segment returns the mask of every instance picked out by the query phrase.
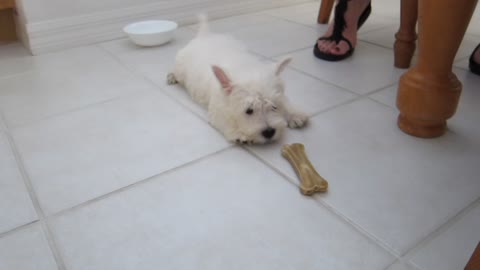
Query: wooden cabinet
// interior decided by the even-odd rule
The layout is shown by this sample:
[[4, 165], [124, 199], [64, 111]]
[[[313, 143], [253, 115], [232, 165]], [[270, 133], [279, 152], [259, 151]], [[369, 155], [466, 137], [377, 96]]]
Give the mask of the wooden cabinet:
[[14, 18], [14, 9], [15, 5], [14, 0], [0, 0], [0, 44], [16, 40], [17, 39]]

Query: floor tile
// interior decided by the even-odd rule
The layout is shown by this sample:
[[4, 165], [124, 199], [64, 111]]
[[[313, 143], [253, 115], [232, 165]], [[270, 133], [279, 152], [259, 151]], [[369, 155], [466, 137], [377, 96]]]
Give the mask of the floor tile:
[[358, 31], [359, 35], [361, 35], [368, 32], [375, 31], [382, 29], [387, 28], [395, 29], [394, 34], [398, 29], [400, 24], [400, 20], [399, 19], [381, 15], [379, 15], [374, 9], [373, 12], [369, 17], [367, 21], [364, 24]]
[[[477, 7], [473, 16], [467, 29], [467, 33], [470, 34], [475, 35], [480, 39], [480, 12], [477, 4]], [[480, 40], [478, 41], [480, 42]]]
[[[399, 270], [462, 269], [478, 240], [480, 187], [478, 161], [480, 157], [479, 93], [480, 77], [468, 72], [468, 57], [480, 40], [479, 7], [475, 12], [455, 60], [455, 72], [464, 86], [457, 112], [449, 121], [447, 134], [439, 139], [423, 140], [404, 135], [396, 126], [397, 111], [395, 102], [398, 79], [405, 70], [393, 68], [393, 41], [399, 24], [400, 4], [398, 0], [373, 1], [371, 15], [359, 32], [360, 42], [353, 57], [339, 63], [328, 63], [312, 57], [314, 41], [327, 30], [327, 25], [316, 24], [320, 0], [307, 3], [209, 21], [212, 31], [230, 34], [244, 41], [253, 53], [272, 60], [293, 54], [293, 62], [282, 75], [286, 83], [286, 95], [299, 107], [314, 116], [306, 128], [288, 131], [281, 141], [270, 145], [249, 147], [248, 152], [230, 144], [208, 124], [206, 110], [192, 101], [182, 87], [166, 85], [166, 75], [173, 65], [176, 52], [195, 36], [197, 24], [179, 28], [173, 41], [162, 46], [149, 48], [136, 46], [126, 38], [32, 57], [18, 42], [0, 47], [0, 269], [45, 270], [58, 269], [40, 224], [36, 223], [17, 228], [38, 219], [6, 134], [13, 137], [28, 177], [52, 228], [62, 258], [68, 270], [177, 269], [338, 269]], [[284, 143], [303, 142], [311, 161], [330, 184], [330, 192], [309, 198], [299, 194], [297, 178], [289, 163], [281, 157], [280, 148]], [[259, 158], [285, 175], [286, 179], [260, 162]], [[396, 255], [407, 254], [400, 259], [381, 248], [378, 241]], [[73, 206], [79, 207], [57, 213]]]
[[463, 58], [470, 57], [473, 51], [480, 42], [480, 37], [472, 36], [474, 35], [468, 35], [468, 34], [464, 36], [464, 38], [461, 43], [455, 58], [457, 60]]
[[53, 118], [13, 130], [14, 137], [42, 207], [49, 214], [73, 206], [125, 186], [224, 148], [229, 145], [219, 133], [189, 112], [183, 109], [163, 94], [146, 92], [142, 95], [123, 98]]
[[400, 17], [400, 2], [396, 0], [384, 0], [380, 1], [372, 1], [372, 14], [381, 14], [382, 16], [394, 18], [399, 19]]
[[302, 50], [291, 54], [294, 60], [291, 65], [295, 68], [321, 79], [350, 90], [359, 94], [364, 94], [387, 86], [397, 82], [401, 74], [403, 74], [404, 70], [394, 68], [393, 63], [393, 51], [366, 43], [360, 42], [356, 46], [355, 54], [350, 58], [340, 62], [331, 62], [323, 61], [314, 57], [311, 49]]
[[464, 269], [477, 244], [479, 244], [480, 236], [480, 232], [478, 228], [480, 228], [480, 206], [478, 206], [470, 211], [463, 217], [452, 225], [449, 229], [432, 240], [411, 257], [411, 261], [424, 270], [439, 270]]
[[393, 108], [396, 108], [396, 101], [398, 86], [398, 84], [395, 84], [395, 85], [388, 87], [385, 89], [375, 93], [369, 96], [373, 99], [384, 104]]
[[[210, 22], [212, 31], [231, 35], [245, 43], [250, 50], [263, 56], [270, 57], [280, 54], [312, 46], [319, 33], [323, 33], [327, 26], [319, 26], [318, 29], [292, 22], [262, 13], [255, 13], [257, 14], [239, 16], [217, 20]], [[198, 28], [198, 26], [192, 26], [192, 30]], [[269, 32], [269, 36], [264, 34]]]
[[478, 124], [478, 116], [480, 113], [480, 107], [477, 105], [480, 104], [480, 91], [478, 91], [480, 83], [480, 76], [477, 75], [462, 69], [454, 69], [454, 72], [459, 80], [462, 84], [462, 91], [457, 109], [455, 114], [448, 122], [448, 127], [452, 132], [461, 133], [467, 133], [471, 136], [475, 136], [480, 137], [480, 127]]
[[466, 34], [460, 46], [459, 51], [457, 54], [456, 61], [454, 65], [457, 67], [463, 68], [464, 69], [469, 70], [469, 59], [476, 47], [480, 42], [480, 36], [475, 36]]
[[134, 92], [152, 87], [147, 83], [137, 78], [119, 64], [104, 51], [94, 47], [86, 47], [72, 50], [68, 53], [64, 52], [39, 57], [38, 66], [34, 71], [8, 77], [0, 80], [0, 108], [3, 112], [8, 124], [14, 126], [28, 123], [61, 113], [72, 110]]
[[394, 259], [384, 251], [314, 201], [299, 194], [296, 188], [242, 150], [232, 149], [156, 178], [148, 182], [89, 205], [64, 214], [52, 220], [53, 230], [63, 254], [68, 269], [114, 270], [129, 269], [281, 269], [384, 269]]
[[0, 238], [0, 269], [11, 270], [56, 270], [58, 269], [45, 237], [39, 225], [35, 225], [30, 227], [22, 229], [13, 233]]
[[[323, 34], [327, 29], [325, 25], [319, 25], [317, 22], [317, 18], [320, 6], [318, 1], [297, 5], [279, 8], [266, 11], [265, 13], [269, 15], [284, 19], [316, 28], [320, 26], [324, 26], [323, 31], [320, 33]], [[388, 26], [397, 25], [400, 20], [393, 18], [379, 15], [373, 12], [366, 22], [359, 31], [361, 33], [381, 28]], [[331, 21], [334, 17], [332, 10]]]
[[1, 111], [0, 113], [0, 131], [4, 131], [6, 130], [6, 126], [3, 120], [3, 117]]
[[[359, 35], [359, 39], [368, 42], [379, 45], [384, 47], [393, 49], [395, 41], [395, 34], [398, 30], [398, 26], [392, 26], [373, 31]], [[470, 35], [465, 35], [454, 59], [461, 59], [469, 56], [480, 41], [480, 38]], [[416, 54], [418, 54], [418, 48], [417, 46]]]
[[385, 270], [416, 270], [416, 268], [414, 268], [414, 266], [407, 265], [403, 263], [397, 262], [395, 263], [387, 269]]
[[32, 57], [28, 50], [19, 43], [14, 43], [12, 44], [4, 45], [0, 47], [0, 78], [11, 75], [26, 72], [30, 70], [32, 66]]
[[469, 69], [469, 57], [465, 57], [467, 58], [460, 59], [454, 63], [454, 67], [462, 68], [463, 69], [468, 71]]
[[264, 12], [266, 14], [298, 23], [310, 26], [317, 26], [317, 18], [320, 6], [320, 2], [314, 1], [316, 2], [310, 2], [298, 5], [290, 6], [268, 10]]
[[118, 59], [125, 65], [131, 69], [146, 77], [158, 85], [162, 87], [166, 86], [166, 76], [172, 69], [177, 51], [187, 44], [194, 36], [194, 32], [186, 28], [181, 28], [176, 31], [174, 40], [164, 45], [156, 47], [143, 47], [137, 46], [127, 39], [123, 39], [102, 43], [101, 46], [108, 51]]
[[357, 97], [358, 96], [348, 91], [324, 82], [301, 73], [292, 69], [286, 69], [284, 73], [281, 75], [285, 83], [286, 94], [292, 103], [310, 115], [312, 115], [329, 108]]
[[[259, 13], [254, 13], [252, 14], [248, 14], [217, 19], [208, 18], [208, 27], [212, 32], [219, 33], [230, 33], [234, 31], [242, 28], [256, 26], [267, 23], [274, 22], [278, 22], [279, 20], [271, 16], [265, 16], [265, 14]], [[199, 24], [195, 24], [187, 27], [196, 33], [199, 27]]]
[[299, 142], [306, 145], [307, 153], [320, 174], [330, 181], [329, 193], [315, 197], [324, 201], [358, 225], [376, 237], [399, 254], [404, 253], [448, 219], [476, 199], [480, 193], [480, 182], [476, 180], [480, 170], [476, 164], [480, 156], [480, 138], [462, 125], [453, 132], [449, 132], [439, 139], [423, 140], [406, 135], [396, 127], [396, 110], [367, 99], [363, 99], [321, 114], [312, 119], [308, 127], [298, 131], [290, 131], [284, 139], [277, 144], [264, 147], [251, 147], [253, 151], [263, 159], [294, 179], [296, 178], [291, 166], [279, 155], [281, 144]]
[[278, 21], [271, 22], [254, 26], [241, 28], [230, 33], [235, 37], [241, 40], [254, 52], [264, 56], [269, 57], [291, 52], [299, 49], [306, 48], [312, 49], [318, 34], [317, 30], [310, 27], [278, 19]]
[[207, 108], [205, 108], [199, 104], [194, 101], [189, 95], [187, 91], [181, 86], [177, 84], [175, 85], [170, 85], [163, 87], [165, 93], [176, 100], [191, 111], [206, 121], [208, 121], [208, 115]]
[[396, 26], [390, 26], [375, 30], [364, 33], [360, 33], [358, 37], [360, 40], [375, 44], [383, 47], [393, 49], [395, 40], [395, 35], [398, 30], [398, 26], [394, 25]]
[[36, 220], [37, 216], [31, 201], [10, 146], [6, 134], [0, 131], [0, 233], [7, 231]]

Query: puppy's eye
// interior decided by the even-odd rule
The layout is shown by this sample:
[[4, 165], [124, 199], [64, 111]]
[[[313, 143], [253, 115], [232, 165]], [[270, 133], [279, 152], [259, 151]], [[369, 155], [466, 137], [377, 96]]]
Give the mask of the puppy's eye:
[[272, 106], [272, 110], [275, 111], [278, 109], [276, 106]]
[[246, 114], [251, 115], [253, 114], [253, 109], [249, 108], [245, 111]]

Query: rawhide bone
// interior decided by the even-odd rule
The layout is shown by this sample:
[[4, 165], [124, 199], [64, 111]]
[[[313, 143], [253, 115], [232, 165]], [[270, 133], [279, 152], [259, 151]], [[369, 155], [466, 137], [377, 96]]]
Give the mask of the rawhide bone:
[[311, 195], [317, 192], [323, 192], [327, 191], [328, 186], [328, 182], [322, 177], [318, 173], [310, 162], [306, 154], [304, 145], [299, 143], [288, 145], [284, 145], [282, 149], [282, 156], [286, 158], [292, 166], [300, 180], [300, 191], [305, 195]]

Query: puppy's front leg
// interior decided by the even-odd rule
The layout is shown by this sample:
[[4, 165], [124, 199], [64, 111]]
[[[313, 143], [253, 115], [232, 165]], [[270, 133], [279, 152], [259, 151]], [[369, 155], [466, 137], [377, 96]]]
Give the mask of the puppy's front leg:
[[178, 82], [173, 72], [169, 73], [167, 75], [167, 84], [169, 85], [173, 85], [178, 83]]
[[292, 105], [288, 99], [284, 96], [279, 100], [279, 104], [278, 105], [283, 109], [285, 117], [290, 128], [300, 128], [304, 126], [307, 122], [308, 120], [308, 115], [305, 113], [299, 110]]

